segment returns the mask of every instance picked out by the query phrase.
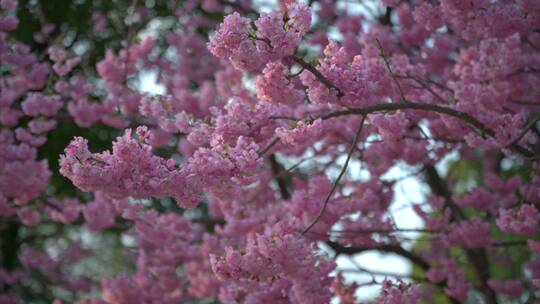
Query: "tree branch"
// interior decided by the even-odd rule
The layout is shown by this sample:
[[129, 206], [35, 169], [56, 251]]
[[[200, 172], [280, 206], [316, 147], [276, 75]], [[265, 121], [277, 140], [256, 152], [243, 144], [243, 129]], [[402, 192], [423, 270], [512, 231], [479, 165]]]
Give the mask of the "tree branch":
[[[360, 247], [347, 247], [340, 244], [336, 242], [330, 241], [326, 241], [325, 244], [329, 246], [337, 254], [341, 254], [352, 255], [360, 253], [371, 250], [376, 250], [382, 252], [389, 253], [393, 253], [398, 255], [407, 259], [420, 268], [424, 271], [428, 271], [431, 267], [429, 263], [422, 257], [412, 252], [409, 252], [399, 245], [387, 244], [377, 246], [368, 248]], [[461, 303], [458, 300], [447, 295], [452, 304], [457, 304]], [[442, 288], [446, 288], [446, 282], [441, 282], [434, 284]]]
[[371, 250], [375, 250], [387, 253], [393, 253], [403, 257], [409, 260], [414, 264], [423, 270], [426, 271], [430, 269], [430, 264], [420, 256], [406, 250], [399, 245], [392, 245], [386, 244], [380, 245], [373, 247], [347, 247], [336, 242], [328, 241], [324, 243], [326, 244], [337, 254], [343, 254], [352, 255], [360, 253]]
[[330, 199], [338, 185], [340, 180], [346, 171], [347, 168], [352, 155], [358, 142], [365, 120], [365, 116], [362, 116], [361, 121], [356, 134], [354, 138], [346, 160], [340, 173], [335, 181], [331, 190], [328, 194], [325, 200], [321, 209], [316, 217], [310, 225], [304, 229], [301, 234], [303, 235], [307, 232], [319, 221], [323, 214], [325, 210]]
[[344, 96], [343, 92], [338, 88], [335, 86], [333, 82], [328, 79], [318, 70], [312, 65], [306, 62], [301, 58], [294, 56], [290, 56], [289, 58], [299, 65], [304, 69], [308, 70], [309, 71], [322, 83], [330, 90], [334, 90], [337, 92], [337, 96], [338, 98]]
[[267, 152], [276, 144], [279, 142], [279, 138], [278, 137], [274, 137], [271, 142], [265, 147], [261, 149], [257, 152], [259, 156], [260, 157], [261, 157]]
[[274, 154], [269, 155], [269, 160], [271, 167], [271, 168], [273, 175], [276, 180], [279, 189], [281, 194], [282, 199], [287, 200], [288, 200], [291, 196], [287, 187], [287, 183], [282, 173], [285, 171], [283, 167], [277, 160]]
[[[406, 110], [421, 110], [434, 112], [448, 115], [459, 119], [466, 122], [474, 127], [481, 132], [481, 135], [487, 135], [492, 137], [496, 134], [494, 131], [486, 127], [474, 117], [467, 113], [459, 111], [454, 109], [433, 104], [410, 102], [402, 102], [398, 103], [385, 103], [377, 104], [363, 108], [353, 108], [329, 113], [320, 117], [323, 120], [354, 114], [364, 116], [373, 113], [385, 111]], [[535, 157], [535, 154], [529, 150], [515, 143], [511, 143], [509, 148], [527, 157]]]
[[508, 145], [510, 146], [514, 144], [514, 145], [519, 143], [519, 142], [529, 131], [535, 127], [538, 121], [540, 121], [540, 116], [536, 116], [538, 117], [533, 118], [522, 130], [518, 136]]
[[[465, 251], [469, 261], [473, 267], [479, 283], [478, 287], [481, 293], [482, 293], [487, 304], [496, 304], [497, 300], [496, 293], [487, 283], [490, 277], [488, 257], [486, 253], [485, 249], [467, 249]], [[465, 215], [459, 207], [454, 203], [451, 192], [445, 182], [440, 176], [435, 168], [431, 165], [425, 165], [427, 182], [433, 193], [445, 198], [445, 203], [449, 208], [452, 214], [452, 221], [466, 219]]]
[[406, 102], [408, 101], [400, 84], [396, 76], [393, 72], [391, 68], [390, 63], [379, 40], [380, 39], [375, 38], [380, 53], [379, 55], [382, 59], [383, 60], [386, 67], [390, 74], [392, 79], [397, 87], [400, 94], [401, 99]]

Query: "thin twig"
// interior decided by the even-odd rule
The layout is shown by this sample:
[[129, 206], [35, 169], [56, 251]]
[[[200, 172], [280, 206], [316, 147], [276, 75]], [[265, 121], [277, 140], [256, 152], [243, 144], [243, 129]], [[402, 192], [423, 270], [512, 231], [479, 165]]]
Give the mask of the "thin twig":
[[275, 137], [266, 147], [258, 151], [258, 155], [261, 157], [262, 156], [267, 152], [276, 144], [279, 142], [279, 138], [277, 137]]
[[380, 53], [380, 57], [384, 60], [385, 65], [398, 89], [402, 100], [403, 101], [407, 102], [408, 101], [405, 96], [404, 92], [399, 82], [396, 77], [391, 68], [390, 63], [378, 38], [376, 38], [377, 45], [379, 49]]
[[[125, 49], [126, 47], [126, 56], [124, 64], [124, 84], [127, 84], [128, 76], [128, 67], [130, 59], [130, 49], [134, 34], [133, 28], [131, 24], [132, 20], [127, 20], [131, 23], [129, 25], [128, 23], [128, 28], [127, 39]], [[133, 17], [134, 12], [137, 5], [138, 0], [133, 0], [130, 6], [130, 10], [132, 11], [130, 17]]]
[[397, 228], [393, 229], [369, 229], [347, 230], [330, 230], [329, 233], [342, 234], [342, 233], [347, 234], [347, 233], [352, 234], [357, 234], [355, 233], [362, 234], [379, 233], [383, 234], [402, 233], [429, 233], [431, 234], [440, 233], [440, 231], [426, 229], [418, 228]]
[[421, 80], [420, 79], [413, 76], [408, 73], [405, 74], [407, 75], [406, 77], [411, 79], [419, 84], [423, 88], [433, 95], [435, 97], [441, 101], [445, 103], [449, 103], [449, 102], [433, 90], [430, 86], [426, 84]]
[[354, 138], [350, 149], [345, 162], [340, 173], [335, 181], [331, 190], [328, 194], [324, 202], [322, 207], [319, 211], [318, 215], [316, 217], [309, 226], [304, 229], [301, 234], [303, 235], [309, 231], [321, 218], [326, 208], [329, 201], [336, 189], [338, 185], [340, 180], [346, 171], [350, 160], [353, 153], [360, 137], [364, 125], [365, 117], [366, 116], [362, 116], [361, 121], [356, 134]]
[[538, 117], [533, 118], [523, 129], [520, 133], [508, 146], [515, 145], [513, 144], [518, 144], [521, 139], [534, 127], [535, 127], [537, 122], [540, 120], [540, 116], [536, 116]]
[[309, 158], [304, 158], [302, 159], [298, 162], [289, 168], [284, 171], [288, 172], [291, 172], [297, 168]]
[[414, 279], [412, 280], [423, 282], [427, 282], [427, 279], [425, 278], [409, 274], [402, 274], [389, 272], [379, 271], [370, 270], [362, 267], [358, 267], [354, 266], [358, 269], [337, 269], [338, 272], [347, 273], [360, 273], [378, 276], [392, 277], [399, 278]]

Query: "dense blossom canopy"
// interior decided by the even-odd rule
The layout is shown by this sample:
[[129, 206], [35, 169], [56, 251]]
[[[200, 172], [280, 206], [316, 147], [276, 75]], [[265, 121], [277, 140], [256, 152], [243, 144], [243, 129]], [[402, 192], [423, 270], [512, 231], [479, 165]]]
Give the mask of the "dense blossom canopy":
[[[540, 0], [387, 0], [381, 1], [281, 0], [269, 5], [249, 0], [122, 1], [77, 1], [55, 9], [90, 13], [74, 24], [55, 18], [44, 1], [0, 0], [0, 303], [252, 303], [358, 303], [366, 299], [366, 286], [378, 286], [375, 303], [540, 303]], [[362, 268], [354, 258], [367, 250], [400, 256], [413, 266], [409, 275]], [[422, 221], [418, 227], [400, 227], [396, 190], [401, 178], [414, 178], [425, 195], [404, 205]], [[143, 89], [149, 75], [156, 75], [161, 94]], [[349, 257], [356, 269], [344, 269], [338, 258]]]

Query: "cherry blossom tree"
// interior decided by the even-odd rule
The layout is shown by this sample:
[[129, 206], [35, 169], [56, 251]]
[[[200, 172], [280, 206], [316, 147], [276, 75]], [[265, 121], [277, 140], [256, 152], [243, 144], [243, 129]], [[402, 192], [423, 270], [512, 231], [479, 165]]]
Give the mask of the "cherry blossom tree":
[[[366, 287], [378, 287], [375, 303], [540, 303], [540, 2], [535, 0], [386, 0], [382, 1], [280, 0], [275, 3], [248, 0], [122, 1], [54, 1], [0, 0], [0, 303], [302, 303], [359, 303], [365, 300]], [[421, 198], [402, 205], [422, 221], [417, 227], [402, 227], [396, 207], [397, 186], [402, 178], [412, 178], [420, 184]], [[408, 275], [363, 268], [354, 258], [368, 251], [401, 257], [413, 266]], [[337, 259], [348, 258], [356, 268], [347, 270]], [[144, 89], [154, 75], [157, 91]]]

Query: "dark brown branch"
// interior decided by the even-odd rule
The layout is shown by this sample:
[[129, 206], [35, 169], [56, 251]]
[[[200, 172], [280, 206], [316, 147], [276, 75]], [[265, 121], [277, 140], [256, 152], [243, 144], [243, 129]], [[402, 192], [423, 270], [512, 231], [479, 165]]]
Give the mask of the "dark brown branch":
[[328, 241], [324, 244], [326, 244], [337, 254], [343, 254], [352, 255], [372, 250], [376, 250], [382, 252], [389, 253], [393, 253], [403, 257], [409, 260], [414, 264], [423, 270], [426, 271], [430, 269], [430, 266], [428, 262], [420, 256], [414, 253], [408, 251], [399, 245], [393, 245], [386, 244], [380, 245], [373, 247], [347, 247], [336, 242]]
[[[478, 280], [478, 288], [483, 295], [487, 304], [497, 304], [497, 297], [495, 292], [487, 283], [490, 277], [488, 258], [485, 249], [468, 249], [465, 251], [469, 261], [473, 267]], [[466, 218], [462, 210], [453, 202], [452, 194], [445, 181], [440, 176], [435, 168], [431, 165], [426, 165], [425, 168], [427, 182], [433, 193], [445, 198], [445, 205], [450, 209], [452, 216], [452, 221], [461, 220]]]
[[[381, 55], [394, 81], [398, 87], [403, 102], [397, 103], [390, 103], [378, 104], [360, 109], [352, 109], [330, 113], [321, 117], [323, 119], [327, 119], [340, 116], [354, 114], [359, 114], [364, 116], [371, 113], [382, 111], [387, 111], [403, 109], [410, 109], [425, 110], [444, 114], [455, 117], [464, 121], [475, 127], [483, 136], [487, 135], [491, 137], [495, 135], [494, 131], [486, 127], [479, 121], [468, 113], [455, 110], [451, 108], [441, 106], [434, 104], [417, 103], [407, 101], [400, 85], [396, 77], [392, 71], [381, 44], [377, 41]], [[303, 68], [308, 70], [315, 75], [318, 80], [324, 84], [330, 89], [335, 89], [338, 93], [338, 98], [345, 95], [335, 86], [333, 82], [329, 80], [319, 71], [315, 67], [296, 56], [289, 56], [292, 60]], [[529, 158], [536, 157], [536, 154], [514, 142], [508, 146], [513, 150]]]
[[[454, 109], [434, 104], [430, 104], [410, 102], [403, 102], [399, 103], [387, 103], [377, 104], [363, 108], [355, 108], [333, 112], [319, 117], [324, 120], [332, 118], [354, 114], [357, 115], [366, 115], [377, 112], [401, 110], [421, 110], [434, 112], [448, 115], [462, 120], [475, 127], [483, 135], [494, 136], [495, 132], [492, 130], [485, 127], [482, 123], [472, 116], [467, 113], [455, 110]], [[508, 146], [513, 150], [529, 158], [535, 157], [535, 154], [529, 150], [515, 143]]]
[[0, 228], [0, 267], [8, 271], [11, 271], [15, 269], [17, 262], [17, 256], [19, 247], [18, 243], [19, 231], [20, 224], [18, 222], [10, 220], [5, 220], [3, 224]]
[[377, 104], [363, 108], [353, 108], [346, 110], [338, 111], [327, 114], [320, 117], [324, 120], [332, 118], [354, 114], [359, 115], [368, 115], [377, 112], [388, 111], [405, 110], [409, 109], [430, 111], [444, 114], [458, 118], [470, 124], [482, 132], [489, 135], [494, 134], [494, 132], [488, 129], [480, 122], [469, 114], [445, 107], [434, 104], [430, 104], [410, 102], [403, 102], [401, 103], [385, 103]]
[[[409, 260], [415, 265], [420, 268], [424, 271], [428, 271], [431, 267], [429, 263], [422, 257], [412, 252], [409, 252], [399, 245], [386, 244], [368, 248], [360, 247], [347, 247], [340, 244], [332, 241], [328, 241], [324, 243], [329, 246], [337, 254], [341, 254], [352, 255], [372, 250], [376, 250], [381, 252], [390, 253], [396, 254]], [[461, 302], [449, 296], [450, 303], [457, 304]], [[441, 282], [436, 284], [434, 284], [442, 288], [446, 288], [446, 282]]]
[[518, 136], [509, 144], [509, 146], [518, 144], [521, 139], [533, 128], [535, 127], [538, 121], [540, 121], [540, 116], [536, 116], [538, 117], [533, 118], [522, 130]]
[[379, 23], [382, 25], [392, 26], [391, 16], [392, 12], [392, 7], [387, 6], [384, 14], [377, 19], [379, 19]]
[[[363, 108], [353, 108], [329, 113], [318, 117], [324, 120], [349, 115], [366, 115], [378, 112], [402, 110], [418, 110], [429, 111], [447, 115], [457, 118], [475, 127], [483, 136], [487, 135], [492, 137], [496, 134], [494, 131], [486, 127], [474, 117], [467, 113], [455, 110], [454, 109], [434, 104], [419, 103], [413, 102], [402, 102], [398, 103], [385, 103], [377, 104]], [[511, 143], [508, 147], [516, 152], [525, 156], [530, 159], [538, 158], [538, 155], [526, 148], [516, 143]], [[272, 117], [276, 119], [295, 119], [288, 117]]]
[[269, 160], [271, 167], [272, 172], [277, 183], [281, 194], [282, 199], [287, 200], [290, 198], [290, 194], [288, 189], [286, 180], [283, 174], [285, 170], [284, 169], [282, 165], [278, 162], [274, 154], [269, 155]]
[[356, 234], [362, 234], [379, 233], [383, 234], [402, 233], [439, 233], [440, 231], [431, 230], [427, 229], [415, 228], [397, 228], [393, 229], [366, 229], [344, 230], [332, 230], [328, 231], [331, 233], [342, 234], [340, 233], [349, 234], [347, 233]]
[[428, 282], [428, 281], [425, 277], [417, 276], [409, 274], [403, 274], [381, 271], [376, 271], [357, 266], [354, 267], [357, 269], [339, 269], [339, 267], [336, 271], [344, 273], [355, 273], [368, 274], [374, 276], [394, 277], [397, 278], [406, 278], [414, 280], [418, 282]]
[[433, 165], [427, 165], [424, 167], [425, 171], [426, 181], [433, 193], [444, 198], [445, 200], [445, 206], [450, 209], [452, 218], [450, 220], [462, 220], [466, 218], [463, 212], [453, 201], [451, 193], [446, 184], [444, 180], [441, 178], [436, 169]]

